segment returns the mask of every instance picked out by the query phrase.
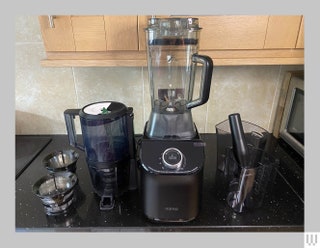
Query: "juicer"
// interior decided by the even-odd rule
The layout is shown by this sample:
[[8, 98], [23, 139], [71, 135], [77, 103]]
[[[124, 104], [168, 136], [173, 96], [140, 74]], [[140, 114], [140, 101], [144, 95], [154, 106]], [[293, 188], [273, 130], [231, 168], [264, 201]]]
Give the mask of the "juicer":
[[[112, 101], [101, 101], [88, 104], [80, 109], [68, 109], [64, 111], [65, 121], [70, 145], [84, 151], [93, 189], [96, 194], [100, 199], [99, 206], [101, 210], [113, 210], [116, 200], [128, 190], [132, 190], [136, 188], [136, 167], [133, 120], [133, 109], [120, 102]], [[74, 120], [79, 115], [82, 134], [77, 135]]]
[[[198, 18], [184, 18], [150, 18], [146, 29], [147, 57], [151, 99], [151, 112], [148, 120], [145, 125], [144, 133], [138, 145], [139, 153], [140, 189], [144, 213], [150, 220], [168, 222], [183, 222], [193, 220], [197, 215], [200, 208], [203, 172], [205, 157], [204, 148], [205, 144], [202, 140], [192, 117], [191, 109], [206, 103], [209, 97], [213, 67], [212, 59], [208, 56], [198, 54], [200, 29]], [[197, 98], [194, 99], [195, 78], [197, 70], [201, 70], [200, 90]]]

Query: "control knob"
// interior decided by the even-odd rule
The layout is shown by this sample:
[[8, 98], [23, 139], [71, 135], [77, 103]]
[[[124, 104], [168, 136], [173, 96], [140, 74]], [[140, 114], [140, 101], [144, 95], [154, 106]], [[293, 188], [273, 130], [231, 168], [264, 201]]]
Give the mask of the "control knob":
[[179, 149], [175, 148], [172, 147], [165, 150], [162, 155], [162, 162], [164, 165], [166, 167], [170, 169], [178, 169], [182, 166], [183, 160], [183, 155], [181, 151]]

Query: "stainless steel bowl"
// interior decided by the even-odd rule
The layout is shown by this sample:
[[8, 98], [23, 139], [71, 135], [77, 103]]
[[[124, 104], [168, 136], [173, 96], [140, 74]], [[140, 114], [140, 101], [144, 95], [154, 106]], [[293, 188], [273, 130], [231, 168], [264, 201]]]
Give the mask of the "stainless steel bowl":
[[79, 157], [78, 153], [71, 149], [69, 150], [65, 150], [55, 151], [47, 155], [43, 160], [43, 164], [47, 169], [50, 172], [69, 171], [74, 172], [76, 171], [76, 163]]
[[74, 200], [74, 188], [78, 181], [76, 174], [68, 171], [58, 172], [46, 175], [39, 179], [33, 186], [32, 190], [41, 200], [45, 210], [45, 214], [52, 215], [63, 213], [65, 213]]

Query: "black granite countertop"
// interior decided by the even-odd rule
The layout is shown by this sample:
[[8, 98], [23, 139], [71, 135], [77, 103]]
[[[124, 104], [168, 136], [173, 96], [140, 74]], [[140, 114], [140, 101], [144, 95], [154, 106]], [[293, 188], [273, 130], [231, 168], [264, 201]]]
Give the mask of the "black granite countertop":
[[[41, 177], [48, 173], [42, 164], [42, 159], [52, 151], [71, 147], [68, 141], [67, 135], [50, 135], [51, 141], [24, 170], [16, 180], [16, 231], [41, 231], [112, 232], [129, 232], [133, 231], [152, 232], [186, 232], [269, 232], [304, 232], [303, 172], [299, 166], [279, 147], [277, 140], [273, 139], [269, 148], [280, 160], [280, 168], [274, 181], [272, 189], [266, 194], [263, 206], [252, 211], [236, 214], [226, 203], [226, 193], [221, 183], [221, 176], [216, 164], [216, 134], [201, 134], [202, 139], [206, 142], [206, 160], [204, 169], [203, 188], [200, 213], [195, 220], [184, 223], [154, 223], [145, 217], [142, 210], [138, 190], [129, 191], [118, 199], [113, 210], [103, 211], [99, 209], [99, 199], [93, 191], [84, 153], [78, 150], [80, 157], [77, 163], [76, 173], [79, 181], [75, 191], [76, 195], [76, 200], [68, 213], [60, 216], [47, 216], [39, 199], [32, 191], [32, 185]], [[16, 149], [23, 149], [23, 147], [16, 147]]]

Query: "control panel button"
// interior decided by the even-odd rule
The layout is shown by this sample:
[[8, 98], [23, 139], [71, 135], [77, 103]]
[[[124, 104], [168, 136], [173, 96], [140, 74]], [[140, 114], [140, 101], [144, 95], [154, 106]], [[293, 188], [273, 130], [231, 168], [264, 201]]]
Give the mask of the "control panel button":
[[164, 165], [168, 168], [173, 169], [177, 169], [181, 167], [182, 166], [183, 156], [182, 152], [176, 148], [169, 148], [165, 150], [162, 155], [162, 161]]

